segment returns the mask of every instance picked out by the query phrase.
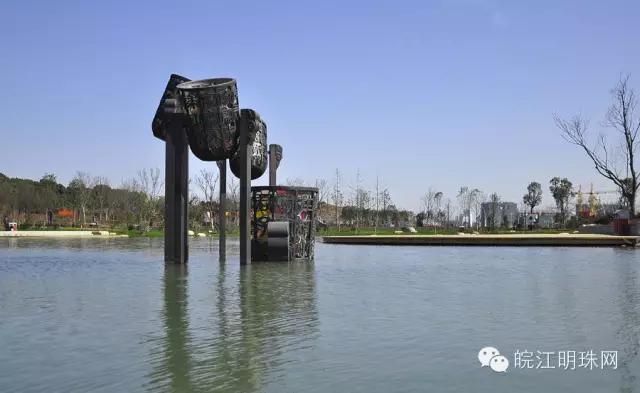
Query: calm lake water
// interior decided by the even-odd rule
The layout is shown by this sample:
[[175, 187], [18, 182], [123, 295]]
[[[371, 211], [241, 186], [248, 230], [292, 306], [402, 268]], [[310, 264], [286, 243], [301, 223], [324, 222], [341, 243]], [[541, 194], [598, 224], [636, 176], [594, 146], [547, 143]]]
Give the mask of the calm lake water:
[[[640, 250], [605, 248], [503, 248], [346, 246], [317, 244], [315, 263], [238, 265], [237, 244], [230, 243], [226, 265], [217, 261], [217, 240], [192, 239], [188, 268], [163, 265], [161, 241], [145, 239], [90, 239], [62, 240], [0, 239], [0, 392], [368, 392], [640, 392]], [[576, 370], [558, 368], [558, 351], [591, 351], [597, 354], [597, 370], [576, 366]], [[479, 349], [493, 345], [512, 363], [506, 373], [497, 373], [477, 362]], [[552, 369], [515, 367], [515, 351], [548, 352]], [[601, 366], [601, 351], [617, 351], [617, 368]]]

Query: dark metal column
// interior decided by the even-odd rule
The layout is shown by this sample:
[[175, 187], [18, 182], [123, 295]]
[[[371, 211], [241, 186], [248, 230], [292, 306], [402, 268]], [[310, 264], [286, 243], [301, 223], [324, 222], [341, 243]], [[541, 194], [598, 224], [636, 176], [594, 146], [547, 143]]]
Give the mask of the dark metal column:
[[186, 263], [188, 259], [188, 230], [187, 225], [188, 185], [188, 144], [186, 135], [182, 127], [171, 127], [166, 133], [165, 183], [165, 261], [180, 264]]
[[251, 264], [250, 219], [250, 202], [251, 180], [251, 154], [249, 154], [249, 145], [250, 141], [249, 134], [249, 122], [252, 121], [251, 117], [252, 111], [248, 110], [242, 109], [240, 119], [240, 134], [238, 150], [240, 162], [240, 209], [239, 213], [240, 217], [240, 264]]
[[276, 181], [276, 173], [277, 167], [276, 154], [277, 146], [273, 144], [272, 144], [270, 145], [269, 146], [269, 186], [276, 186], [277, 182]]
[[218, 223], [219, 235], [219, 262], [224, 262], [226, 258], [226, 212], [227, 208], [226, 185], [226, 175], [227, 171], [226, 160], [221, 160], [216, 162], [218, 164], [220, 176], [219, 201]]

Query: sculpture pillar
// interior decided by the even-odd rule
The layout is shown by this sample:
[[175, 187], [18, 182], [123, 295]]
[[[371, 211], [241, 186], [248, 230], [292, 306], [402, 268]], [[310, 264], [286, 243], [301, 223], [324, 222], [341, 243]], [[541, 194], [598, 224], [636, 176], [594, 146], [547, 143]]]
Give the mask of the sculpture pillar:
[[223, 263], [226, 257], [226, 212], [227, 208], [226, 193], [226, 175], [227, 171], [226, 160], [221, 160], [216, 162], [218, 164], [220, 176], [219, 201], [218, 223], [219, 235], [219, 262]]
[[152, 129], [154, 136], [165, 142], [165, 222], [164, 241], [165, 261], [180, 264], [186, 263], [188, 259], [187, 229], [188, 181], [188, 142], [185, 130], [185, 115], [176, 90], [179, 84], [190, 80], [177, 74], [172, 74], [169, 79], [152, 123]]
[[249, 130], [252, 111], [242, 109], [239, 124], [240, 127], [238, 153], [240, 164], [240, 174], [239, 178], [240, 182], [239, 196], [240, 200], [240, 265], [250, 264], [251, 260], [250, 221], [250, 203], [251, 181], [251, 155], [249, 151], [250, 139]]
[[276, 145], [272, 144], [270, 145], [269, 146], [269, 186], [276, 186], [277, 182], [276, 177]]
[[277, 186], [277, 170], [282, 159], [282, 152], [283, 150], [281, 145], [275, 144], [271, 144], [269, 147], [269, 186]]
[[188, 230], [187, 226], [188, 192], [188, 144], [186, 135], [182, 128], [173, 128], [168, 131], [166, 136], [165, 183], [165, 261], [174, 263], [183, 264], [188, 260]]

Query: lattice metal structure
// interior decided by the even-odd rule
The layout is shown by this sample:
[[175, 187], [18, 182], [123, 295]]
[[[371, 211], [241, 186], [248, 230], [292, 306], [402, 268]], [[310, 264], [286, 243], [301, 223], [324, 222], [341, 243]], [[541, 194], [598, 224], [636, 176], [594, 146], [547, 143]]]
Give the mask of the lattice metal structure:
[[190, 125], [187, 130], [190, 147], [195, 156], [204, 161], [216, 161], [230, 158], [238, 151], [239, 135], [238, 121], [240, 116], [236, 80], [229, 78], [214, 78], [204, 80], [184, 82], [177, 86], [181, 96], [183, 105], [190, 121]]
[[268, 239], [267, 228], [268, 223], [272, 221], [284, 221], [289, 223], [289, 260], [312, 260], [314, 256], [315, 232], [315, 221], [318, 202], [318, 188], [308, 187], [263, 186], [252, 187], [251, 194], [252, 218], [251, 228], [252, 260], [257, 261], [264, 261], [269, 260], [267, 243]]

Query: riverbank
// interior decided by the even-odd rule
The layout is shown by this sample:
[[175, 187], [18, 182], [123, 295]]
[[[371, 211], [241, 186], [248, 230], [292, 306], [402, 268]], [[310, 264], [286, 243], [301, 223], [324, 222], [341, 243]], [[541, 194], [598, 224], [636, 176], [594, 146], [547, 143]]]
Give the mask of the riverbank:
[[587, 247], [613, 247], [617, 246], [628, 247], [636, 247], [640, 239], [638, 236], [621, 236], [586, 234], [509, 234], [473, 235], [465, 234], [463, 235], [380, 235], [358, 236], [323, 236], [323, 242], [331, 244], [389, 245], [414, 245], [437, 246], [564, 246]]
[[[0, 231], [0, 237], [33, 237], [56, 238], [82, 237], [101, 236], [121, 237], [142, 238], [162, 238], [165, 231], [156, 229], [147, 231], [133, 230], [121, 231], [123, 230], [87, 230], [75, 228], [65, 228], [63, 229], [46, 230], [44, 229], [29, 230], [9, 231]], [[188, 231], [190, 237], [203, 237], [218, 238], [218, 233]], [[227, 238], [239, 237], [239, 231], [232, 231], [227, 233]]]
[[54, 238], [88, 237], [129, 237], [125, 234], [119, 234], [114, 232], [104, 231], [95, 231], [73, 230], [68, 231], [60, 230], [44, 231], [46, 230], [36, 230], [32, 231], [26, 230], [28, 231], [0, 231], [0, 237], [31, 237]]

